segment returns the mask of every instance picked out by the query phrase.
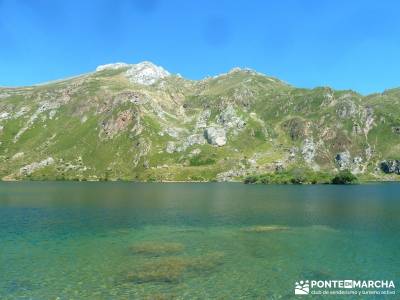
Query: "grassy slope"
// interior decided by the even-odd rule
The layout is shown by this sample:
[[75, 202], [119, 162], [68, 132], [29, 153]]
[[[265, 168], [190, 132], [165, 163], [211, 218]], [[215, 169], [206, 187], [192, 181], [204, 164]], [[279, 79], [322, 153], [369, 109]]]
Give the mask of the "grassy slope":
[[[278, 80], [248, 71], [238, 71], [201, 81], [188, 81], [178, 77], [170, 77], [151, 86], [132, 85], [123, 75], [124, 69], [98, 72], [68, 80], [30, 88], [18, 89], [1, 89], [0, 93], [9, 95], [0, 99], [0, 111], [10, 112], [11, 117], [0, 120], [0, 124], [3, 128], [0, 134], [0, 178], [24, 178], [19, 173], [20, 167], [51, 157], [55, 159], [55, 164], [35, 171], [28, 177], [32, 179], [70, 179], [179, 180], [215, 180], [218, 174], [231, 170], [248, 169], [248, 173], [267, 173], [272, 171], [277, 161], [284, 161], [288, 170], [310, 167], [301, 154], [305, 139], [311, 139], [319, 144], [314, 159], [323, 174], [336, 172], [335, 157], [337, 153], [347, 150], [354, 156], [360, 156], [366, 164], [365, 178], [384, 178], [383, 174], [375, 171], [377, 163], [383, 159], [399, 159], [400, 135], [393, 132], [393, 126], [400, 126], [400, 90], [393, 90], [365, 97], [351, 91], [334, 91], [329, 88], [297, 89]], [[202, 134], [202, 129], [195, 129], [196, 119], [205, 108], [212, 112], [208, 124], [217, 124], [219, 115], [228, 106], [233, 106], [238, 116], [247, 123], [242, 130], [228, 130], [228, 143], [222, 147], [215, 147], [208, 144], [190, 146], [181, 152], [167, 153], [165, 149], [168, 142], [182, 143], [187, 136], [194, 133]], [[373, 125], [367, 134], [354, 132], [354, 124], [359, 124], [363, 130], [366, 126], [366, 112], [369, 107], [373, 109]], [[113, 133], [111, 138], [105, 136], [103, 125], [117, 126], [118, 121], [123, 125]], [[44, 102], [52, 104], [59, 103], [56, 108], [37, 112]], [[180, 133], [176, 138], [162, 132], [169, 128], [177, 129]], [[287, 160], [290, 148], [300, 148], [292, 161]], [[146, 103], [138, 105], [131, 102], [132, 94]], [[128, 112], [132, 117], [125, 123], [121, 120], [123, 112]], [[369, 147], [374, 150], [372, 158], [367, 158], [365, 150]], [[15, 136], [26, 126], [28, 127], [15, 142]], [[25, 107], [27, 112], [18, 117], [16, 113]], [[14, 154], [21, 153], [25, 153], [14, 159]], [[255, 165], [250, 165], [249, 160], [256, 161]]]

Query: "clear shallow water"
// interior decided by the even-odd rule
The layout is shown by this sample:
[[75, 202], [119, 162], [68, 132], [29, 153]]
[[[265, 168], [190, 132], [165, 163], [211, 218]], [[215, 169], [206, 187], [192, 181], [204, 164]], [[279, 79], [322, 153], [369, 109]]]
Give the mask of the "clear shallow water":
[[275, 186], [232, 184], [166, 184], [29, 182], [31, 183], [0, 183], [0, 299], [180, 299], [294, 299], [294, 282], [303, 279], [381, 279], [394, 280], [399, 287], [400, 269], [400, 185], [391, 183], [350, 186]]

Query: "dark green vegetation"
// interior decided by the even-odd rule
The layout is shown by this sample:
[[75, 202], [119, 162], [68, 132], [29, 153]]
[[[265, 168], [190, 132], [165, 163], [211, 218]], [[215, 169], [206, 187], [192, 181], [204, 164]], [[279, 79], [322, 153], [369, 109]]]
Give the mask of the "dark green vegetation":
[[115, 69], [106, 69], [70, 79], [37, 86], [20, 88], [0, 88], [0, 177], [4, 180], [121, 180], [144, 181], [240, 181], [272, 183], [328, 183], [338, 174], [334, 182], [353, 180], [338, 172], [348, 170], [361, 180], [398, 180], [400, 171], [400, 89], [388, 90], [381, 94], [363, 96], [353, 91], [337, 91], [327, 87], [319, 87], [311, 90], [295, 88], [281, 81], [250, 70], [235, 69], [226, 74], [198, 81], [187, 80], [178, 76], [161, 74], [155, 65], [146, 63], [146, 72], [138, 70], [132, 76], [132, 66]]
[[349, 184], [356, 183], [358, 180], [356, 176], [352, 174], [349, 170], [344, 170], [335, 175], [325, 172], [316, 172], [311, 170], [305, 169], [292, 169], [292, 170], [270, 173], [249, 176], [244, 179], [244, 183], [249, 184], [261, 183], [264, 184]]
[[357, 177], [354, 175], [348, 170], [345, 170], [340, 172], [332, 179], [331, 183], [334, 184], [349, 184], [357, 182]]

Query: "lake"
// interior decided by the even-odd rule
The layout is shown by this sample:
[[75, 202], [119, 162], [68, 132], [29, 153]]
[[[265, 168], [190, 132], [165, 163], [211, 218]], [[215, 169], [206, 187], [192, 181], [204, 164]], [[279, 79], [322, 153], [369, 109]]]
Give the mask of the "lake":
[[396, 280], [400, 279], [400, 184], [390, 183], [343, 186], [321, 185], [306, 186], [286, 185], [246, 185], [238, 183], [150, 183], [146, 184], [114, 182], [0, 182], [0, 299], [274, 299], [296, 299], [294, 292], [295, 282], [301, 280], [357, 279], [365, 280]]

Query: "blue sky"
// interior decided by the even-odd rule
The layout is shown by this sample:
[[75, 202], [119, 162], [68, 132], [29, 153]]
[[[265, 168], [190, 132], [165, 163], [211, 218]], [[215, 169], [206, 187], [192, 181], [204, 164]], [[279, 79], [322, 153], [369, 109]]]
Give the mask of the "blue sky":
[[97, 65], [119, 61], [134, 63], [144, 60], [149, 60], [164, 67], [174, 73], [180, 73], [187, 78], [196, 79], [225, 72], [236, 66], [249, 67], [301, 87], [330, 86], [340, 89], [353, 89], [366, 94], [400, 86], [400, 32], [400, 1], [338, 0], [333, 1], [291, 0], [272, 1], [240, 0], [197, 0], [78, 0], [0, 0], [0, 86], [28, 85], [93, 71]]

